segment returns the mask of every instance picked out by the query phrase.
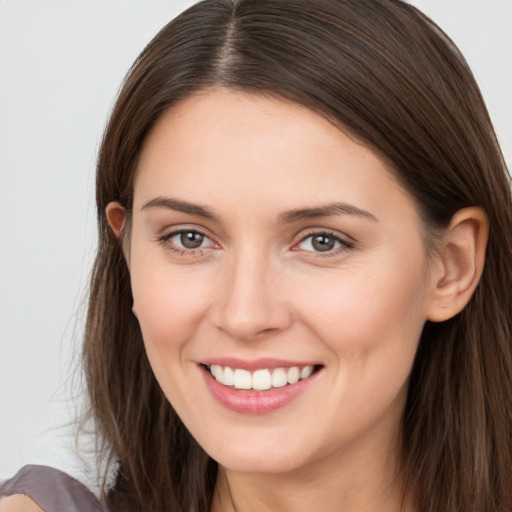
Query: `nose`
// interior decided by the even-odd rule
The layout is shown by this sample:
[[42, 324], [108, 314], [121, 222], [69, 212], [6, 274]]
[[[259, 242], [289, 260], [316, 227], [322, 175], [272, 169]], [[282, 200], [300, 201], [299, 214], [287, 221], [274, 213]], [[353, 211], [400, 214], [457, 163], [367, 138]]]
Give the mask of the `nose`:
[[215, 326], [234, 339], [245, 341], [255, 340], [267, 335], [275, 334], [288, 328], [292, 322], [292, 313], [285, 295], [282, 279], [282, 274], [278, 264], [271, 264], [268, 258], [252, 254], [245, 257], [235, 258], [227, 267], [215, 304], [213, 316]]

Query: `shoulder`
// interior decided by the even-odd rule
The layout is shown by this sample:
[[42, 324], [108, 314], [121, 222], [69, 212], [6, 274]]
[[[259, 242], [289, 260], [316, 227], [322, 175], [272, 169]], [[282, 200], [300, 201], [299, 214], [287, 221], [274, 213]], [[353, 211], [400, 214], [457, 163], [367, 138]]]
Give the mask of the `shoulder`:
[[9, 512], [13, 511], [20, 512], [59, 512], [64, 510], [68, 512], [77, 512], [85, 510], [93, 512], [106, 512], [93, 494], [81, 483], [65, 473], [54, 468], [46, 466], [29, 465], [21, 469], [14, 477], [3, 484], [0, 490], [0, 512]]
[[0, 512], [44, 512], [42, 508], [37, 505], [33, 500], [25, 495], [21, 494], [13, 494], [15, 495], [0, 497]]

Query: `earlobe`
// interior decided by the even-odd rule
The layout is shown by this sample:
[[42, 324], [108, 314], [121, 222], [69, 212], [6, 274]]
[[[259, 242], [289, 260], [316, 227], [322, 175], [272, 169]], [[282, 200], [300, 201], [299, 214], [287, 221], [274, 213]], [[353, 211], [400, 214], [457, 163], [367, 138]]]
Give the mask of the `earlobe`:
[[124, 207], [123, 208], [119, 202], [110, 202], [107, 206], [105, 211], [108, 222], [113, 232], [117, 238], [121, 238], [123, 230], [126, 214]]
[[427, 310], [427, 319], [434, 322], [445, 321], [459, 313], [469, 301], [479, 281], [483, 271], [489, 227], [488, 217], [483, 209], [478, 207], [470, 207], [459, 210], [453, 217], [441, 243], [437, 256], [439, 264], [432, 276], [433, 284]]

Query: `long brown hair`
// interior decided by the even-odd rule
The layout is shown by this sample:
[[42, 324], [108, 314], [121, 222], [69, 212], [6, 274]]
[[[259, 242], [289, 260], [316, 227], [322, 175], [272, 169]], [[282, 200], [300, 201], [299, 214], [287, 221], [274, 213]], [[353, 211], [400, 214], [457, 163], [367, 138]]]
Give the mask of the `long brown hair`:
[[133, 176], [144, 141], [156, 120], [168, 108], [195, 92], [221, 86], [277, 95], [312, 109], [365, 143], [389, 162], [401, 182], [415, 197], [427, 228], [443, 228], [458, 209], [475, 204], [486, 210], [491, 223], [484, 274], [470, 302], [460, 315], [444, 323], [426, 323], [412, 372], [409, 394], [403, 421], [402, 454], [398, 471], [405, 493], [420, 511], [509, 512], [512, 508], [512, 356], [511, 343], [512, 251], [512, 213], [508, 174], [484, 103], [468, 65], [449, 38], [430, 20], [413, 7], [399, 0], [206, 0], [185, 11], [162, 30], [140, 55], [126, 78], [105, 133], [99, 157], [97, 177], [99, 248], [92, 275], [84, 351], [84, 361], [91, 406], [105, 454], [119, 462], [119, 474], [108, 499], [112, 510], [209, 511], [218, 467], [191, 437], [158, 386], [147, 359], [139, 326], [132, 312], [130, 279], [121, 244], [110, 231], [104, 213], [109, 201], [119, 201], [130, 215], [133, 195]]

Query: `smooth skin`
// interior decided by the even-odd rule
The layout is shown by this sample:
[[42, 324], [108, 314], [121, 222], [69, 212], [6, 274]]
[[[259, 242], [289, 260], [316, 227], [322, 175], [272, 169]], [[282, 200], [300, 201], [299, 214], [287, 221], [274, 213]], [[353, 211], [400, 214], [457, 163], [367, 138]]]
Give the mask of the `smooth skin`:
[[[410, 370], [425, 320], [443, 321], [457, 314], [469, 300], [482, 273], [488, 229], [486, 214], [478, 207], [459, 210], [431, 253], [414, 200], [375, 153], [314, 112], [282, 99], [216, 88], [187, 99], [163, 115], [146, 142], [136, 173], [132, 223], [126, 254], [131, 274], [135, 313], [139, 321], [152, 368], [165, 393], [192, 434], [221, 467], [213, 511], [265, 511], [398, 511], [400, 492], [393, 476]], [[321, 370], [304, 393], [277, 412], [256, 416], [227, 410], [214, 399], [205, 386], [200, 362], [211, 357], [234, 357], [249, 360], [265, 357], [297, 360], [321, 365]], [[122, 235], [125, 210], [117, 203], [110, 203], [106, 214], [116, 235]]]
[[0, 498], [0, 512], [44, 512], [42, 508], [37, 505], [32, 499], [24, 495], [18, 494], [6, 497]]
[[[221, 467], [213, 510], [262, 511], [398, 511], [400, 493], [393, 476], [409, 376], [424, 321], [444, 321], [461, 311], [471, 297], [483, 269], [488, 223], [485, 213], [477, 207], [460, 210], [440, 238], [432, 255], [413, 197], [396, 181], [391, 170], [373, 151], [310, 110], [278, 98], [217, 88], [187, 99], [163, 115], [146, 142], [136, 173], [132, 222], [126, 253], [131, 275], [135, 314], [139, 320], [150, 362], [161, 387], [192, 434]], [[321, 365], [321, 370], [304, 393], [277, 412], [256, 416], [227, 410], [214, 399], [205, 386], [200, 362], [212, 357], [233, 357], [250, 360], [266, 357], [297, 360]], [[124, 209], [117, 203], [110, 203], [106, 214], [115, 233], [120, 237], [124, 226]]]
[[[310, 110], [281, 99], [217, 88], [195, 95], [164, 113], [147, 139], [136, 173], [130, 238], [123, 241], [130, 271], [134, 301], [133, 311], [139, 320], [148, 356], [158, 382], [191, 433], [220, 466], [212, 512], [315, 512], [395, 512], [400, 509], [400, 491], [394, 472], [409, 376], [424, 321], [443, 321], [459, 313], [471, 297], [483, 270], [488, 221], [480, 208], [461, 209], [433, 247], [427, 239], [413, 198], [395, 179], [392, 171], [373, 151]], [[201, 362], [213, 357], [233, 357], [250, 361], [264, 357], [313, 363], [321, 367], [303, 393], [275, 412], [257, 415], [231, 411], [215, 400], [206, 386]], [[107, 207], [107, 219], [118, 238], [126, 227], [124, 207], [114, 202]]]

